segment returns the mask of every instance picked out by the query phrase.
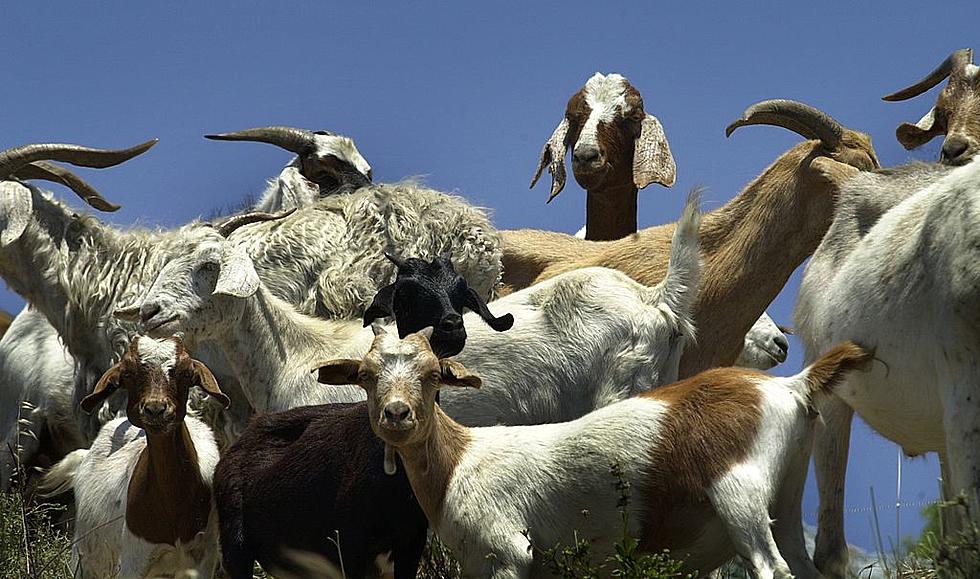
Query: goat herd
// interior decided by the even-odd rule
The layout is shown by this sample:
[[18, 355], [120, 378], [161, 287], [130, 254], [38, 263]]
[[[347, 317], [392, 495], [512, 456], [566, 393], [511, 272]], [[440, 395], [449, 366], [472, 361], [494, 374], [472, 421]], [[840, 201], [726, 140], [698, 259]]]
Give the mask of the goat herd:
[[[30, 303], [0, 340], [1, 431], [12, 453], [2, 460], [4, 489], [44, 455], [57, 461], [40, 483], [48, 495], [73, 490], [76, 508], [72, 562], [79, 577], [157, 577], [192, 569], [210, 578], [220, 564], [231, 578], [251, 577], [254, 563], [285, 574], [311, 553], [335, 563], [349, 578], [378, 574], [378, 556], [390, 553], [395, 578], [414, 578], [430, 528], [453, 552], [467, 577], [530, 577], [548, 573], [535, 549], [585, 537], [603, 557], [622, 534], [621, 478], [630, 484], [629, 531], [647, 552], [667, 549], [689, 569], [707, 573], [738, 554], [757, 577], [842, 577], [848, 561], [843, 528], [843, 480], [853, 411], [910, 454], [940, 453], [947, 493], [975, 495], [980, 484], [980, 166], [970, 161], [980, 148], [980, 76], [969, 49], [957, 50], [922, 81], [885, 99], [907, 100], [949, 78], [931, 112], [896, 133], [907, 148], [945, 134], [941, 161], [881, 169], [869, 137], [806, 105], [785, 99], [756, 103], [726, 130], [762, 123], [787, 128], [807, 138], [780, 156], [726, 205], [701, 216], [695, 191], [677, 222], [637, 231], [636, 191], [650, 184], [673, 185], [675, 166], [663, 128], [625, 77], [596, 74], [569, 100], [564, 117], [545, 146], [533, 182], [548, 168], [553, 198], [566, 184], [564, 160], [570, 147], [575, 179], [588, 191], [585, 239], [539, 230], [496, 231], [483, 210], [414, 182], [373, 184], [370, 166], [348, 137], [287, 127], [257, 128], [208, 138], [272, 143], [296, 155], [250, 212], [170, 230], [119, 229], [74, 211], [29, 181], [59, 181], [102, 212], [118, 208], [55, 160], [83, 167], [110, 167], [144, 153], [154, 141], [120, 151], [59, 144], [26, 145], [0, 153], [0, 276]], [[808, 365], [794, 377], [773, 377], [732, 363], [768, 368], [785, 359], [789, 342], [763, 313], [794, 270], [810, 255], [795, 313]], [[815, 559], [804, 548], [800, 497], [811, 451], [816, 460], [821, 504]]]

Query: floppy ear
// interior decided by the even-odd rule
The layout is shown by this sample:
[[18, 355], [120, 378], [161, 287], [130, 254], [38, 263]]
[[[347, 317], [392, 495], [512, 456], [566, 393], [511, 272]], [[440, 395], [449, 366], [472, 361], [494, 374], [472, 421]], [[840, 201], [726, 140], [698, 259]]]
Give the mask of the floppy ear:
[[113, 311], [112, 315], [118, 319], [130, 322], [138, 322], [140, 318], [140, 304], [136, 303], [131, 305], [117, 308]]
[[80, 404], [81, 408], [86, 414], [90, 414], [103, 402], [118, 389], [121, 370], [120, 364], [116, 364], [103, 374], [97, 383], [92, 393], [85, 397]]
[[896, 131], [897, 140], [902, 144], [905, 149], [910, 150], [919, 147], [939, 135], [944, 133], [944, 129], [936, 122], [935, 115], [935, 106], [930, 111], [919, 120], [916, 124], [904, 123], [899, 126]]
[[669, 187], [674, 184], [676, 175], [676, 167], [663, 129], [658, 119], [651, 115], [647, 114], [642, 123], [640, 136], [636, 139], [635, 144], [633, 162], [633, 180], [638, 189], [642, 189], [654, 182]]
[[811, 161], [810, 166], [818, 175], [834, 186], [840, 187], [845, 183], [861, 172], [861, 170], [845, 163], [842, 163], [828, 157], [820, 156]]
[[393, 315], [393, 299], [395, 294], [397, 281], [379, 289], [369, 307], [365, 310], [363, 318], [363, 327], [366, 327], [374, 321], [379, 318], [389, 317]]
[[569, 126], [567, 118], [563, 118], [543, 148], [538, 165], [529, 188], [534, 188], [546, 164], [552, 177], [552, 185], [548, 203], [564, 189], [566, 181], [566, 175], [564, 161], [567, 150], [565, 140]]
[[357, 384], [357, 378], [361, 362], [359, 360], [347, 359], [336, 359], [318, 364], [318, 368], [314, 369], [318, 371], [318, 382], [324, 384], [338, 385]]
[[464, 306], [472, 311], [476, 312], [490, 327], [499, 332], [508, 330], [513, 326], [514, 318], [510, 313], [506, 314], [498, 318], [493, 315], [488, 308], [484, 300], [471, 288], [466, 288], [468, 290]]
[[448, 359], [440, 359], [441, 378], [441, 382], [447, 385], [476, 388], [482, 387], [482, 381], [480, 377], [472, 373], [460, 363], [454, 360]]
[[251, 259], [242, 248], [233, 247], [224, 251], [221, 258], [219, 276], [213, 294], [223, 294], [241, 298], [245, 298], [254, 294], [259, 286], [259, 279]]
[[220, 389], [214, 376], [207, 366], [201, 362], [195, 359], [191, 359], [190, 362], [191, 371], [194, 378], [193, 382], [210, 396], [216, 399], [226, 410], [230, 405], [230, 400]]
[[23, 233], [30, 220], [33, 207], [31, 190], [19, 182], [11, 181], [2, 181], [0, 185], [0, 229], [0, 247], [6, 247], [18, 239]]

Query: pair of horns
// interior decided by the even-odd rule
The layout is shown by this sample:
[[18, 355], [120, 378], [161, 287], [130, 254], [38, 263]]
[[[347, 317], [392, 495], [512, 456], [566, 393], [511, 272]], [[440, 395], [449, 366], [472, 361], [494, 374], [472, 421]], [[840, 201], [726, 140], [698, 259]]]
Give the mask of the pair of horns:
[[84, 147], [79, 145], [54, 143], [33, 144], [16, 147], [0, 152], [0, 178], [39, 179], [60, 183], [66, 185], [88, 204], [97, 209], [104, 211], [115, 211], [121, 207], [107, 200], [90, 185], [69, 170], [45, 161], [59, 161], [82, 167], [105, 168], [120, 164], [147, 151], [157, 143], [157, 138], [129, 148], [113, 150]]
[[808, 139], [816, 139], [822, 141], [826, 147], [833, 149], [840, 144], [844, 130], [843, 126], [831, 116], [815, 108], [800, 102], [786, 99], [773, 99], [759, 102], [749, 107], [740, 118], [726, 127], [726, 137], [730, 136], [736, 129], [743, 126], [764, 124], [778, 126], [788, 129]]
[[226, 133], [204, 135], [206, 138], [214, 140], [262, 142], [274, 145], [296, 154], [305, 154], [311, 152], [315, 147], [315, 135], [334, 135], [334, 133], [325, 130], [316, 132], [305, 129], [285, 126], [267, 126]]
[[973, 51], [969, 48], [963, 48], [953, 52], [935, 69], [918, 82], [908, 87], [883, 97], [884, 101], [901, 101], [910, 99], [921, 94], [937, 85], [956, 71], [960, 71], [973, 62]]

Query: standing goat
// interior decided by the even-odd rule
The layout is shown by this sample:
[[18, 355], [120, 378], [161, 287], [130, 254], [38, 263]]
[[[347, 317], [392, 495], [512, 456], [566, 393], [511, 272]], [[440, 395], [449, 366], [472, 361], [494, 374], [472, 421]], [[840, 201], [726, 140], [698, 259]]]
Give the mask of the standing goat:
[[940, 93], [934, 107], [915, 124], [904, 123], [897, 128], [896, 135], [898, 140], [907, 149], [913, 149], [922, 145], [939, 135], [946, 135], [941, 151], [941, 162], [953, 165], [962, 165], [970, 161], [980, 150], [980, 73], [980, 68], [973, 64], [973, 49], [964, 48], [954, 52], [926, 77], [911, 86], [884, 97], [885, 101], [903, 101], [919, 95], [934, 87], [948, 77], [949, 81]]
[[[846, 128], [822, 112], [793, 101], [777, 100], [761, 102], [749, 108], [741, 119], [728, 127], [728, 135], [738, 127], [753, 124], [773, 124], [795, 131], [809, 139], [786, 152], [724, 207], [705, 214], [700, 230], [704, 259], [704, 275], [695, 308], [695, 324], [702, 335], [711, 336], [686, 349], [681, 363], [680, 376], [689, 376], [706, 368], [731, 365], [743, 347], [745, 335], [783, 287], [791, 274], [818, 246], [834, 213], [837, 179], [823, 169], [836, 170], [830, 159], [865, 170], [879, 167], [869, 136]], [[504, 267], [504, 292], [519, 289], [571, 270], [592, 265], [620, 269], [646, 286], [663, 279], [674, 224], [646, 228], [625, 239], [606, 242], [592, 242], [556, 232], [520, 230], [501, 232]]]
[[873, 429], [901, 446], [907, 455], [939, 452], [948, 497], [965, 490], [972, 498], [980, 488], [980, 367], [977, 363], [980, 281], [977, 256], [980, 189], [980, 163], [975, 160], [963, 167], [916, 163], [892, 169], [857, 174], [841, 188], [838, 214], [803, 274], [795, 320], [809, 360], [835, 340], [852, 339], [876, 348], [874, 371], [850, 378], [820, 408], [826, 425], [816, 431], [814, 455], [820, 499], [820, 515], [814, 560], [827, 576], [842, 577], [846, 573], [847, 555], [843, 524], [843, 497], [851, 421], [855, 410]]
[[616, 74], [604, 75], [597, 73], [568, 100], [565, 116], [544, 146], [531, 186], [536, 184], [545, 166], [553, 176], [549, 202], [564, 189], [566, 176], [564, 163], [567, 149], [572, 146], [573, 171], [576, 180], [587, 192], [586, 230], [585, 238], [591, 240], [614, 240], [637, 231], [637, 191], [655, 182], [668, 187], [675, 183], [675, 163], [662, 127], [657, 118], [645, 112], [642, 96], [623, 76]]
[[123, 578], [171, 576], [185, 569], [194, 569], [200, 577], [211, 577], [217, 561], [217, 518], [214, 512], [211, 491], [212, 476], [218, 460], [218, 449], [210, 429], [197, 419], [184, 415], [190, 388], [196, 386], [227, 407], [228, 401], [207, 366], [189, 356], [178, 338], [159, 340], [137, 336], [120, 362], [108, 370], [80, 405], [90, 413], [119, 387], [128, 392], [127, 419], [113, 419], [103, 427], [91, 448], [73, 451], [46, 474], [43, 485], [53, 494], [73, 488], [76, 500], [75, 526], [72, 547], [72, 566], [81, 577], [100, 578], [117, 576]]
[[614, 470], [635, 490], [628, 508], [630, 534], [638, 539], [641, 551], [671, 550], [690, 569], [706, 573], [736, 553], [747, 560], [758, 578], [792, 577], [770, 530], [772, 512], [780, 497], [780, 483], [809, 438], [813, 415], [810, 397], [829, 390], [850, 370], [862, 366], [871, 356], [853, 344], [841, 344], [795, 377], [774, 379], [752, 370], [718, 369], [613, 404], [568, 423], [518, 427], [467, 428], [450, 418], [434, 401], [441, 385], [479, 388], [483, 381], [455, 359], [438, 359], [428, 346], [429, 329], [402, 340], [375, 325], [376, 339], [364, 360], [335, 360], [320, 366], [319, 381], [330, 384], [357, 383], [367, 391], [370, 424], [378, 436], [397, 449], [420, 504], [436, 534], [453, 549], [466, 577], [522, 577], [541, 576], [547, 571], [527, 542], [547, 548], [559, 543], [571, 544], [577, 535], [589, 538], [597, 557], [610, 552], [621, 531], [621, 499]]

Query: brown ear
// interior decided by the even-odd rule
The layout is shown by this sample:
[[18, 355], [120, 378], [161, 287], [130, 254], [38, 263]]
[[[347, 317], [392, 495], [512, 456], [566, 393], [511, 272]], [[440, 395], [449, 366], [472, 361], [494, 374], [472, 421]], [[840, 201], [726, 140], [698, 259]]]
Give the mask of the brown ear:
[[194, 383], [212, 397], [222, 404], [225, 409], [229, 408], [230, 404], [230, 400], [220, 389], [214, 376], [207, 366], [198, 360], [191, 359], [190, 363], [192, 372], [194, 377]]
[[440, 359], [441, 375], [441, 382], [447, 385], [476, 388], [482, 387], [482, 379], [478, 376], [472, 373], [460, 363], [454, 360], [448, 359]]
[[120, 364], [116, 364], [103, 374], [95, 386], [93, 392], [84, 398], [80, 404], [81, 408], [85, 413], [90, 414], [103, 402], [118, 389], [121, 370]]
[[944, 129], [940, 124], [935, 122], [935, 108], [933, 107], [930, 111], [919, 120], [916, 124], [904, 123], [899, 126], [896, 131], [896, 135], [897, 139], [905, 149], [910, 150], [918, 147], [938, 136], [944, 133]]
[[655, 182], [667, 187], [673, 186], [676, 178], [676, 166], [665, 134], [661, 124], [657, 118], [652, 115], [647, 114], [643, 120], [640, 135], [635, 142], [633, 165], [633, 180], [637, 188], [642, 189]]
[[318, 378], [318, 382], [323, 384], [340, 385], [356, 384], [361, 362], [359, 360], [347, 359], [340, 359], [324, 362], [318, 365]]
[[565, 140], [569, 126], [568, 118], [563, 118], [549, 139], [543, 147], [539, 162], [531, 183], [530, 188], [534, 187], [546, 165], [552, 177], [552, 185], [548, 203], [561, 192], [566, 182], [566, 173], [564, 163], [567, 150]]

